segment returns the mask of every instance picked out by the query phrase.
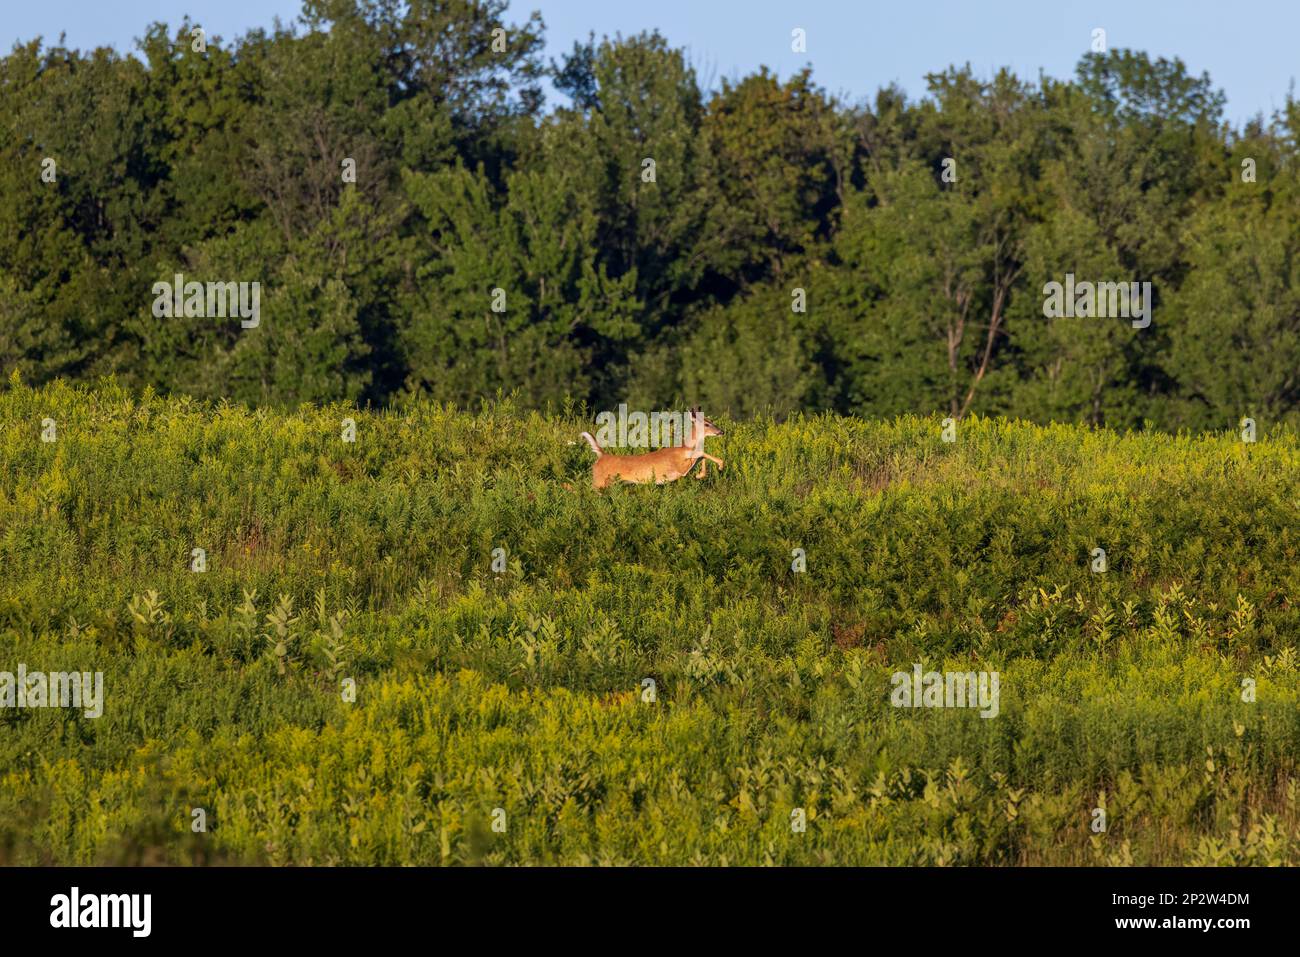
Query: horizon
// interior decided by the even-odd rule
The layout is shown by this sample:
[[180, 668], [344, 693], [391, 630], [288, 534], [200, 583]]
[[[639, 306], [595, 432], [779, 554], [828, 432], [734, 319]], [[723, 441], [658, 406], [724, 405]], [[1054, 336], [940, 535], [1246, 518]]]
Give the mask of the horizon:
[[[896, 83], [913, 103], [928, 98], [925, 75], [968, 64], [979, 79], [988, 80], [1005, 67], [1024, 82], [1036, 84], [1040, 76], [1069, 80], [1089, 46], [1092, 29], [1105, 28], [1109, 47], [1146, 53], [1151, 59], [1182, 59], [1191, 75], [1205, 74], [1227, 96], [1222, 118], [1237, 129], [1259, 116], [1266, 122], [1294, 95], [1295, 74], [1286, 37], [1300, 34], [1300, 8], [1268, 3], [1247, 17], [1225, 18], [1222, 8], [1206, 0], [1183, 4], [1161, 3], [1138, 9], [1116, 1], [1062, 3], [1051, 9], [1023, 0], [1007, 0], [995, 15], [968, 8], [952, 0], [900, 9], [859, 10], [848, 0], [827, 0], [793, 10], [775, 0], [748, 2], [738, 17], [735, 4], [699, 5], [680, 0], [666, 0], [647, 9], [634, 4], [589, 9], [583, 4], [537, 0], [507, 6], [507, 20], [520, 22], [537, 9], [546, 25], [544, 61], [557, 60], [592, 31], [597, 38], [658, 30], [672, 47], [685, 50], [704, 90], [766, 67], [783, 80], [809, 65], [814, 83], [847, 104], [868, 102], [878, 90]], [[66, 34], [67, 47], [84, 51], [106, 46], [124, 55], [137, 55], [135, 43], [152, 21], [165, 22], [173, 33], [186, 16], [226, 42], [257, 28], [272, 30], [276, 17], [287, 26], [298, 21], [302, 0], [200, 0], [171, 4], [153, 0], [124, 0], [111, 10], [77, 0], [52, 0], [13, 11], [0, 28], [5, 53], [40, 36], [48, 48]], [[796, 27], [807, 31], [807, 55], [790, 51], [790, 31]], [[548, 112], [564, 101], [547, 80], [543, 82]]]

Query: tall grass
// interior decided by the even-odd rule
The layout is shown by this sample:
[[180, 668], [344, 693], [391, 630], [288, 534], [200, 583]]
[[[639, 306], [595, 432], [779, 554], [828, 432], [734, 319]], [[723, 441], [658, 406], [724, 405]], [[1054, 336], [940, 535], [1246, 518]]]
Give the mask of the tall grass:
[[[387, 412], [305, 407], [290, 415], [57, 384], [35, 391], [14, 380], [0, 395], [0, 669], [103, 671], [107, 703], [98, 720], [64, 709], [0, 709], [0, 861], [8, 863], [888, 863], [1300, 863], [1297, 512], [1300, 454], [1295, 437], [1126, 435], [994, 420], [963, 421], [956, 444], [942, 443], [938, 418], [730, 423], [714, 451], [727, 470], [661, 487], [587, 488], [591, 452], [574, 438], [590, 421], [515, 412], [506, 401], [472, 414], [425, 403]], [[891, 707], [890, 674], [924, 668], [1000, 672], [1000, 714]], [[1101, 547], [1109, 570], [1093, 574], [1090, 553]], [[346, 417], [357, 420], [357, 442], [340, 440]], [[191, 571], [193, 548], [206, 550], [207, 571]], [[41, 442], [42, 420], [56, 421], [57, 441]], [[793, 549], [806, 552], [807, 572], [792, 571]], [[205, 811], [207, 831], [192, 830], [194, 808]]]

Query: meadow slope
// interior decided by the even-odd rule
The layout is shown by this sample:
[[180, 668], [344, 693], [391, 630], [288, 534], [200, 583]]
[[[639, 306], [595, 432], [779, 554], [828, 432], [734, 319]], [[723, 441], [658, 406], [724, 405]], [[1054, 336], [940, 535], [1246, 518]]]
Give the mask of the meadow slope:
[[[1300, 864], [1300, 574], [1297, 569], [1300, 445], [1290, 432], [1197, 437], [1131, 434], [973, 419], [946, 445], [937, 418], [729, 423], [708, 449], [727, 461], [726, 472], [662, 487], [585, 488], [592, 453], [575, 438], [591, 419], [518, 413], [503, 402], [474, 415], [424, 403], [378, 414], [331, 406], [284, 414], [56, 384], [34, 391], [13, 380], [0, 393], [0, 671], [103, 671], [103, 717], [57, 708], [0, 710], [0, 863], [527, 864], [531, 863], [894, 864]], [[924, 668], [1000, 673], [1000, 711], [893, 708], [890, 675]], [[1089, 569], [1096, 547], [1107, 550], [1106, 573]], [[346, 417], [356, 419], [356, 443], [340, 440]], [[193, 549], [204, 549], [207, 571], [191, 571]], [[807, 572], [792, 571], [792, 550], [804, 549]]]

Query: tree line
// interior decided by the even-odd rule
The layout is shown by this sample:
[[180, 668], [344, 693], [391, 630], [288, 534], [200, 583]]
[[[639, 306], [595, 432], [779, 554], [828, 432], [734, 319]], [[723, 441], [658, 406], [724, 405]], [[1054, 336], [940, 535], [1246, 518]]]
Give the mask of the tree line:
[[[1120, 427], [1229, 428], [1248, 415], [1263, 425], [1300, 422], [1300, 101], [1235, 127], [1223, 119], [1224, 95], [1181, 63], [1126, 50], [1084, 53], [1072, 79], [976, 76], [967, 65], [929, 74], [927, 95], [911, 100], [895, 86], [847, 103], [818, 87], [809, 68], [783, 80], [766, 68], [705, 88], [686, 54], [656, 33], [582, 41], [558, 60], [544, 57], [541, 16], [513, 17], [503, 0], [305, 0], [298, 22], [223, 40], [190, 23], [148, 26], [135, 57], [29, 41], [0, 61], [0, 369], [34, 382], [113, 375], [130, 387], [272, 405], [341, 400], [387, 404], [416, 394], [465, 405], [505, 392], [527, 406], [670, 408], [690, 404], [735, 416], [819, 409], [875, 417], [911, 412], [996, 414]], [[260, 282], [262, 318], [255, 329], [224, 319], [154, 316], [154, 284], [178, 274], [205, 282]], [[1150, 283], [1151, 323], [1142, 329], [1123, 319], [1044, 313], [1046, 285], [1078, 280]]]

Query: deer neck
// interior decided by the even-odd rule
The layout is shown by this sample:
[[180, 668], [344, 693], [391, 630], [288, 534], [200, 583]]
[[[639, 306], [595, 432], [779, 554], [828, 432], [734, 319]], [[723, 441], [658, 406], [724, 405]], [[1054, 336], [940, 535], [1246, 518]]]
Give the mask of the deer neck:
[[703, 452], [704, 442], [706, 437], [702, 429], [697, 429], [692, 442], [686, 447], [688, 459], [697, 459], [703, 456]]

